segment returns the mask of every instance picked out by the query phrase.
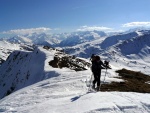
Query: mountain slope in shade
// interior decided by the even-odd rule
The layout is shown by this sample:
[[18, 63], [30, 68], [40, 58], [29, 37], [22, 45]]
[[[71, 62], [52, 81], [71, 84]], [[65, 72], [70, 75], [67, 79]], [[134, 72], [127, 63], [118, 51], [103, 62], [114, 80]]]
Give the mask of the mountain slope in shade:
[[132, 33], [122, 34], [114, 35], [106, 38], [101, 44], [101, 48], [103, 49], [107, 48], [116, 44], [120, 41], [130, 39], [130, 38], [138, 36], [138, 33], [136, 32], [130, 32]]
[[125, 55], [130, 55], [128, 56], [135, 54], [137, 54], [142, 57], [142, 56], [146, 56], [150, 54], [150, 34], [146, 34], [146, 35], [139, 36], [131, 39], [129, 40], [127, 40], [122, 43], [117, 45], [116, 47], [118, 47], [120, 49], [121, 53]]
[[44, 62], [46, 58], [45, 54], [38, 49], [34, 49], [34, 51], [33, 52], [15, 51], [9, 56], [6, 62], [4, 62], [0, 68], [0, 91], [1, 89], [0, 98], [1, 98], [17, 90], [22, 88], [40, 81], [44, 79], [45, 79], [44, 66], [45, 65]]

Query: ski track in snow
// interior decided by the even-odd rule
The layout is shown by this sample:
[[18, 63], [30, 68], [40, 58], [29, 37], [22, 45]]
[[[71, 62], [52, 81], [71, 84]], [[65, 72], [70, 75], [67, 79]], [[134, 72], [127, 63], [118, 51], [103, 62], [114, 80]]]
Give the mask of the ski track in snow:
[[[146, 93], [144, 94], [140, 93], [126, 92], [93, 92], [87, 93], [88, 89], [86, 85], [86, 80], [90, 77], [92, 73], [91, 73], [90, 69], [85, 71], [76, 72], [72, 70], [65, 68], [61, 69], [55, 68], [53, 68], [47, 64], [53, 58], [54, 52], [49, 52], [41, 48], [39, 49], [42, 51], [46, 54], [45, 67], [44, 66], [45, 74], [45, 80], [24, 88], [15, 92], [8, 96], [0, 100], [0, 112], [3, 113], [58, 113], [149, 113], [150, 111], [150, 95]], [[108, 74], [105, 80], [109, 82], [111, 77], [116, 76], [113, 72], [111, 76], [111, 70], [108, 70]], [[103, 80], [106, 71], [102, 71], [102, 76], [101, 80]], [[59, 76], [55, 76], [49, 79], [47, 77], [54, 74], [56, 74]]]

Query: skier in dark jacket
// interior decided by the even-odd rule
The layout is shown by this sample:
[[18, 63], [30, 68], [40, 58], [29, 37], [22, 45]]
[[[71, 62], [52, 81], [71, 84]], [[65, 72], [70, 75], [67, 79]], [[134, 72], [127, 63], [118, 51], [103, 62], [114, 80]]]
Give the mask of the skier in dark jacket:
[[96, 89], [99, 90], [100, 86], [100, 81], [101, 73], [101, 69], [104, 69], [106, 66], [101, 60], [99, 56], [95, 56], [95, 59], [92, 63], [92, 70], [94, 77], [93, 84], [92, 88], [95, 89], [95, 84], [97, 83], [97, 88]]

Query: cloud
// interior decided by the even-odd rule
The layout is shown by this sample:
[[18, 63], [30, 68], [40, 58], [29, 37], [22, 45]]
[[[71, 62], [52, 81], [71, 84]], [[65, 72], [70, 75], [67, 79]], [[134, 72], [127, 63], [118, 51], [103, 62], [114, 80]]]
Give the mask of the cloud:
[[14, 30], [4, 31], [3, 34], [18, 34], [22, 35], [34, 33], [39, 33], [48, 32], [52, 29], [49, 28], [41, 27], [37, 28], [33, 28], [27, 29], [18, 29]]
[[83, 26], [78, 29], [76, 30], [79, 31], [95, 31], [93, 30], [102, 31], [112, 31], [114, 29], [106, 27], [101, 26], [103, 27], [93, 26]]
[[122, 27], [149, 27], [150, 26], [150, 22], [132, 22], [124, 24], [123, 23]]

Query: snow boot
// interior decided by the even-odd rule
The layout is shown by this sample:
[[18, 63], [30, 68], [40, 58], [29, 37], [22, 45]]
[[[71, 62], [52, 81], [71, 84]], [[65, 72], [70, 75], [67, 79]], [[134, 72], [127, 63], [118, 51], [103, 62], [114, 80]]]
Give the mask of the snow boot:
[[97, 86], [96, 90], [99, 91], [100, 91], [100, 86]]

